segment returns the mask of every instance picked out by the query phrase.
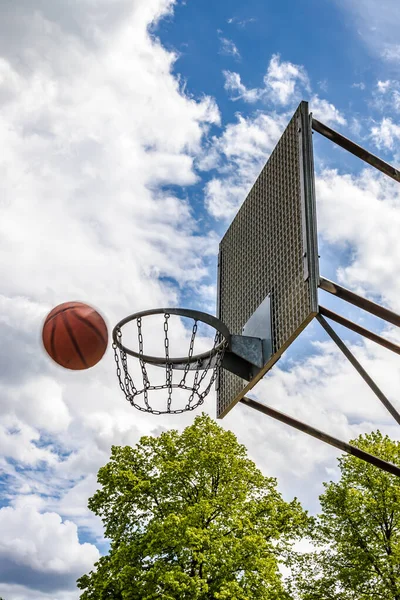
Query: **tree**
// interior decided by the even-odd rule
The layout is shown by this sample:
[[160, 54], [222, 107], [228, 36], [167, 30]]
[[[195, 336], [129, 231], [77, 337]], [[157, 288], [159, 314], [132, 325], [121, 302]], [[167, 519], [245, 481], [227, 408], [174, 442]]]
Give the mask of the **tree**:
[[111, 461], [99, 470], [98, 481], [101, 487], [89, 501], [89, 508], [104, 521], [105, 534], [111, 541], [111, 551], [96, 564], [97, 569], [78, 579], [78, 585], [83, 592], [80, 599], [167, 600], [275, 600], [290, 598], [284, 590], [278, 566], [280, 559], [290, 546], [291, 540], [299, 536], [308, 518], [297, 500], [285, 502], [276, 488], [276, 479], [264, 477], [247, 455], [245, 447], [239, 444], [233, 433], [222, 429], [204, 413], [180, 434], [173, 429], [156, 437], [143, 437], [135, 447], [112, 447]]
[[[354, 457], [346, 456], [339, 459], [341, 477], [338, 483], [324, 484], [327, 491], [320, 497], [322, 512], [317, 519], [311, 539], [319, 549], [308, 554], [298, 554], [292, 561], [293, 576], [291, 581], [292, 589], [297, 591], [297, 597], [306, 600], [400, 600], [400, 479]], [[390, 462], [400, 465], [400, 442], [391, 440], [377, 431], [360, 437], [351, 443]]]

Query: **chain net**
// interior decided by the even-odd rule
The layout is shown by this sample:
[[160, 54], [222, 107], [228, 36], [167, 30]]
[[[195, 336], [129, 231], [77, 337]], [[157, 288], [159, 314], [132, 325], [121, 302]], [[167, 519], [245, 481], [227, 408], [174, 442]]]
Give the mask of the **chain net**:
[[[223, 344], [218, 348], [224, 338], [220, 332], [216, 331], [210, 357], [197, 361], [192, 361], [196, 336], [198, 329], [198, 322], [195, 318], [192, 328], [188, 353], [186, 362], [178, 367], [170, 361], [170, 342], [168, 334], [169, 313], [164, 313], [164, 347], [165, 359], [163, 366], [165, 373], [165, 383], [158, 385], [152, 385], [150, 381], [149, 366], [160, 370], [160, 366], [150, 365], [143, 357], [143, 344], [142, 321], [141, 317], [136, 318], [139, 354], [139, 362], [142, 380], [142, 386], [136, 386], [129, 372], [127, 354], [119, 345], [113, 342], [114, 357], [119, 385], [127, 400], [132, 406], [141, 411], [158, 415], [167, 413], [178, 414], [195, 409], [203, 403], [217, 378], [220, 369], [227, 344]], [[174, 388], [188, 392], [188, 398], [182, 408], [172, 408], [172, 397]], [[160, 409], [160, 403], [157, 408], [152, 407], [149, 400], [151, 392], [165, 390], [165, 410]], [[116, 331], [118, 342], [122, 346], [122, 332], [119, 327]], [[193, 374], [192, 381], [189, 381], [189, 373]], [[174, 382], [174, 374], [178, 376]]]

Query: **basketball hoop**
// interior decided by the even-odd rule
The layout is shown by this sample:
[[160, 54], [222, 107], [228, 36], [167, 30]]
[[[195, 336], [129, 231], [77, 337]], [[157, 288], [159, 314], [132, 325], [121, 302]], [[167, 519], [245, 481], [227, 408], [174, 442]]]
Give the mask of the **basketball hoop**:
[[[312, 117], [307, 103], [302, 101], [219, 245], [217, 288], [218, 318], [197, 311], [165, 308], [136, 313], [120, 321], [113, 330], [113, 345], [119, 384], [128, 401], [139, 410], [156, 414], [177, 413], [193, 410], [203, 403], [217, 377], [217, 418], [223, 418], [239, 402], [399, 477], [399, 467], [246, 396], [273, 366], [315, 317], [394, 418], [400, 425], [400, 413], [383, 393], [327, 321], [325, 317], [400, 355], [400, 346], [319, 305], [319, 288], [400, 328], [400, 315], [319, 276], [313, 146], [312, 133], [317, 132], [400, 183], [400, 171]], [[163, 356], [145, 355], [143, 347], [142, 318], [159, 314], [161, 323], [159, 343], [163, 348]], [[172, 315], [193, 320], [192, 328], [185, 331], [189, 347], [186, 357], [173, 357], [170, 343], [184, 338], [178, 329], [169, 338], [169, 320]], [[197, 331], [199, 323], [209, 325], [216, 331], [213, 346], [204, 352], [194, 353], [196, 333], [204, 349], [206, 336]], [[135, 320], [137, 329], [137, 351], [122, 344], [122, 327]], [[128, 354], [138, 360], [135, 374], [144, 381], [141, 388], [136, 387], [128, 370]], [[153, 408], [149, 401], [149, 392], [161, 391], [166, 406]], [[156, 333], [152, 328], [149, 345], [156, 347]], [[156, 378], [162, 379], [161, 366], [165, 371], [165, 381], [159, 386]], [[152, 369], [156, 372], [152, 385], [148, 374]], [[172, 393], [175, 388], [177, 399], [172, 410]]]
[[[229, 345], [230, 335], [228, 328], [217, 318], [206, 313], [194, 310], [178, 308], [160, 308], [135, 313], [123, 319], [114, 327], [112, 335], [113, 341], [114, 356], [117, 367], [117, 374], [120, 387], [129, 403], [140, 411], [156, 414], [178, 414], [193, 410], [203, 403], [218, 375], [226, 349]], [[186, 356], [174, 357], [170, 355], [169, 320], [172, 315], [193, 320], [188, 351]], [[164, 352], [162, 356], [154, 356], [143, 353], [143, 339], [142, 320], [153, 315], [162, 315], [163, 336]], [[199, 322], [207, 325], [215, 330], [214, 342], [211, 348], [204, 352], [194, 354], [194, 348]], [[130, 349], [122, 343], [122, 328], [130, 322], [136, 322], [138, 350]], [[136, 386], [128, 369], [128, 355], [138, 359], [141, 372], [142, 386]], [[159, 385], [151, 385], [148, 366], [161, 367], [165, 368], [165, 382]], [[149, 392], [161, 392], [166, 389], [166, 404], [165, 409], [152, 407], [149, 400]], [[172, 392], [177, 388], [188, 392], [188, 399], [182, 408], [172, 408]], [[176, 378], [177, 372], [182, 372]], [[192, 381], [188, 379], [193, 374]]]

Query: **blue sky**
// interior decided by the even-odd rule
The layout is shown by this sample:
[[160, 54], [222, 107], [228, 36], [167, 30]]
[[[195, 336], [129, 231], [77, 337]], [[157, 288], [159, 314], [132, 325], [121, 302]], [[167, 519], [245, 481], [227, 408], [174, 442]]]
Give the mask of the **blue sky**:
[[[192, 421], [192, 415], [153, 418], [130, 408], [119, 391], [111, 347], [97, 367], [79, 374], [58, 369], [44, 354], [39, 341], [43, 319], [54, 306], [68, 300], [80, 300], [100, 308], [110, 329], [124, 316], [149, 307], [180, 304], [211, 312], [215, 311], [217, 249], [220, 240], [301, 99], [308, 100], [315, 116], [395, 165], [400, 164], [400, 47], [398, 40], [400, 9], [397, 0], [332, 0], [295, 2], [230, 2], [151, 0], [76, 0], [65, 4], [47, 0], [17, 0], [0, 5], [0, 173], [0, 251], [0, 309], [0, 531], [0, 595], [7, 600], [73, 600], [79, 597], [75, 582], [107, 548], [101, 523], [87, 510], [87, 500], [95, 492], [97, 471], [109, 458], [111, 445], [135, 444], [142, 435], [156, 435], [170, 427], [182, 429]], [[397, 185], [315, 134], [314, 139], [321, 273], [400, 312], [400, 194]], [[257, 398], [348, 441], [376, 427], [398, 439], [397, 427], [317, 325], [310, 326], [255, 391]], [[337, 451], [239, 405], [221, 424], [233, 430], [262, 471], [276, 478], [286, 499], [296, 496], [312, 512], [316, 512], [324, 481], [337, 477]], [[400, 384], [399, 358], [340, 329], [355, 353], [395, 404]], [[322, 293], [323, 303], [398, 342], [398, 331]], [[203, 407], [215, 416], [214, 392]], [[184, 343], [185, 330], [177, 329], [173, 343]]]

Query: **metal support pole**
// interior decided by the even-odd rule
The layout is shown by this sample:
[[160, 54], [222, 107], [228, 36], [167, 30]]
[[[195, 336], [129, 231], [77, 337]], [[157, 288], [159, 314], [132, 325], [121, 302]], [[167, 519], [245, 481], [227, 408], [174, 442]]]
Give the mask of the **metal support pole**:
[[400, 182], [400, 172], [395, 168], [384, 161], [342, 135], [324, 124], [313, 118], [312, 121], [312, 129], [343, 148], [393, 179], [398, 182]]
[[343, 287], [338, 284], [321, 277], [320, 279], [319, 286], [321, 289], [338, 297], [358, 307], [363, 309], [380, 318], [395, 325], [400, 327], [400, 315], [399, 315], [388, 309], [383, 307], [376, 303], [366, 299]]
[[270, 407], [262, 404], [254, 400], [245, 397], [240, 401], [244, 404], [275, 419], [326, 443], [356, 457], [400, 478], [400, 467], [377, 457], [321, 431]]
[[321, 314], [317, 314], [317, 319], [331, 338], [336, 344], [364, 380], [397, 422], [400, 425], [400, 415], [391, 403], [361, 365], [334, 330], [332, 328]]
[[400, 346], [382, 337], [334, 312], [324, 307], [319, 306], [319, 311], [321, 315], [330, 319], [341, 325], [386, 348], [397, 354], [400, 354]]

